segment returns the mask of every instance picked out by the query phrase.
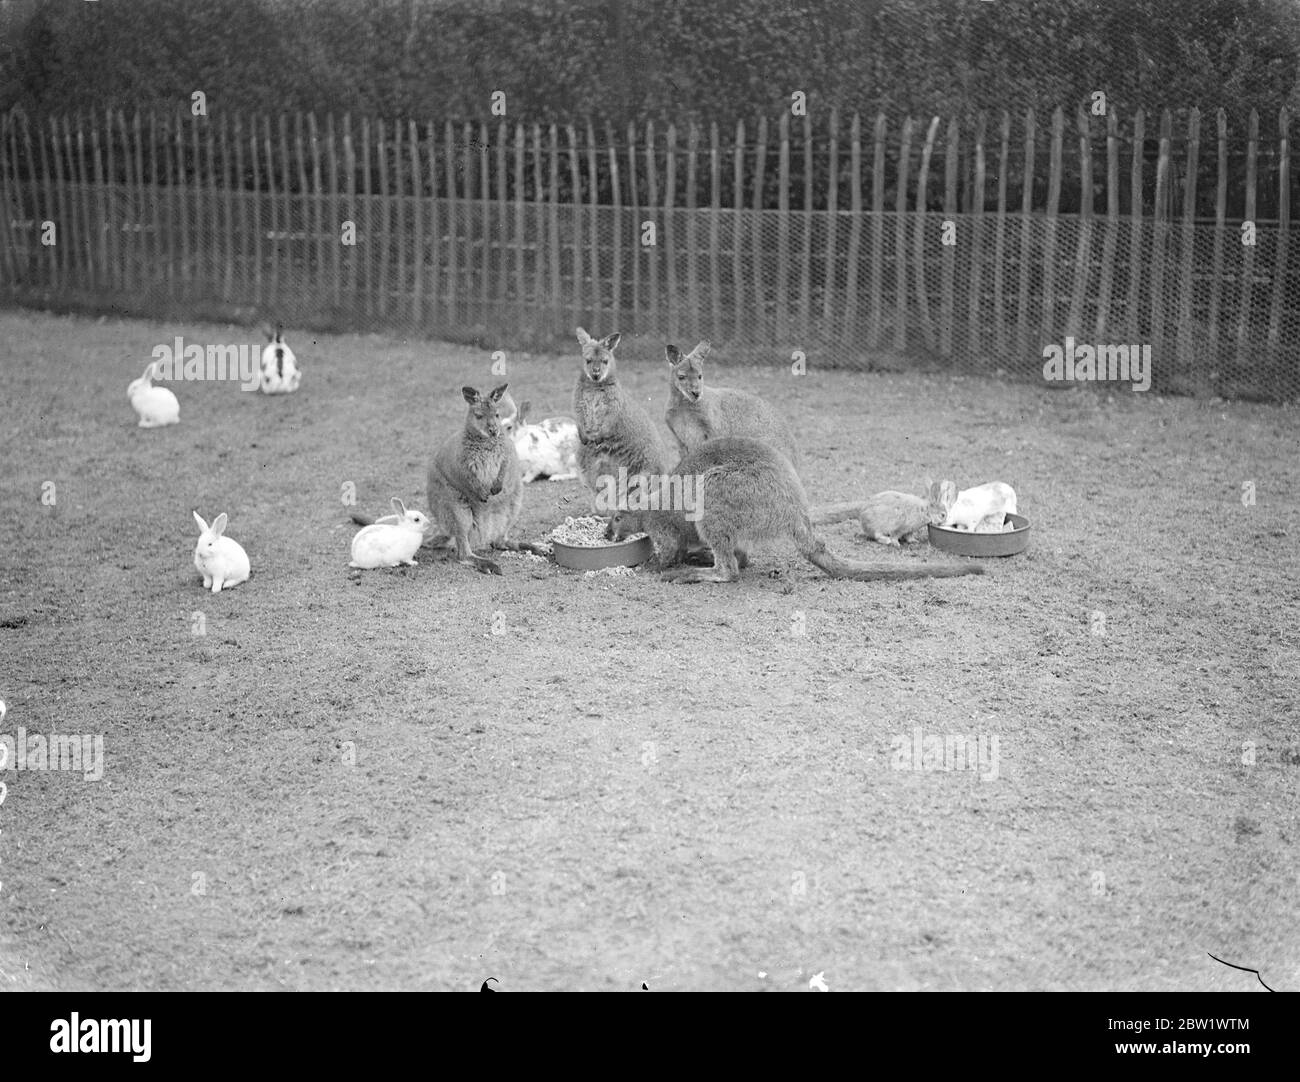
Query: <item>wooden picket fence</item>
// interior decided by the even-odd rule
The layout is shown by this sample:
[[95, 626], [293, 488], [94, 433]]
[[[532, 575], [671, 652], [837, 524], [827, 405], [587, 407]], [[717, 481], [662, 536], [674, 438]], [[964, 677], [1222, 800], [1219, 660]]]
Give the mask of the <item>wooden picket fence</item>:
[[783, 361], [799, 350], [813, 363], [871, 368], [925, 364], [1041, 376], [1043, 344], [1075, 339], [1151, 343], [1163, 389], [1287, 397], [1300, 396], [1300, 260], [1290, 242], [1289, 116], [1282, 110], [1275, 137], [1265, 138], [1252, 112], [1242, 141], [1221, 110], [1208, 136], [1195, 109], [1175, 125], [1168, 111], [1148, 130], [1146, 115], [1094, 117], [1080, 108], [1070, 120], [1058, 109], [1043, 132], [1031, 111], [1014, 125], [1008, 113], [963, 132], [958, 122], [789, 116], [720, 132], [717, 125], [608, 127], [400, 121], [307, 116], [104, 115], [0, 118], [0, 294], [20, 302], [107, 307], [153, 316], [190, 315], [330, 328], [387, 328], [508, 348], [545, 349], [569, 340], [574, 324], [676, 339], [709, 336], [731, 357]]

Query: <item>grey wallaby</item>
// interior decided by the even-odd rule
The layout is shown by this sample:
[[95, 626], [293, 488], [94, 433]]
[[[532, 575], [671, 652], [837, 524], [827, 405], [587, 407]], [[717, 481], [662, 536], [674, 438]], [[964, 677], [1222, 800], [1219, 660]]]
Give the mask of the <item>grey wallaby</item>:
[[[860, 581], [890, 581], [984, 573], [981, 564], [944, 563], [909, 567], [870, 565], [837, 556], [814, 534], [808, 501], [800, 479], [788, 459], [768, 443], [748, 438], [712, 439], [684, 457], [674, 470], [686, 506], [645, 512], [645, 527], [652, 537], [665, 578], [684, 583], [737, 581], [747, 557], [742, 545], [751, 541], [790, 538], [804, 557], [831, 577]], [[700, 540], [709, 546], [714, 554], [713, 567], [671, 570], [683, 562], [691, 545]]]
[[[622, 336], [617, 332], [597, 340], [580, 327], [575, 332], [582, 351], [582, 365], [574, 391], [574, 413], [579, 439], [578, 468], [586, 485], [595, 493], [617, 483], [620, 469], [626, 470], [625, 477], [663, 475], [672, 459], [658, 430], [646, 410], [632, 399], [617, 379], [614, 351]], [[608, 535], [612, 537], [625, 535], [643, 528], [639, 512], [622, 512], [611, 515]]]
[[706, 440], [730, 437], [745, 437], [771, 443], [788, 458], [798, 473], [802, 465], [800, 452], [790, 424], [763, 399], [747, 391], [704, 385], [703, 361], [712, 350], [708, 340], [698, 343], [690, 353], [683, 354], [676, 345], [665, 346], [666, 357], [670, 366], [669, 399], [666, 421], [683, 455], [693, 452]]
[[[427, 493], [430, 519], [440, 531], [424, 543], [432, 547], [454, 546], [456, 560], [484, 573], [501, 574], [501, 568], [491, 559], [475, 554], [474, 547], [542, 553], [533, 545], [508, 540], [508, 534], [519, 514], [523, 498], [520, 470], [513, 442], [506, 434], [499, 415], [506, 385], [502, 384], [485, 396], [472, 386], [461, 389], [469, 408], [463, 430], [447, 439], [435, 452], [428, 472]], [[351, 518], [364, 526], [370, 522], [366, 516], [354, 513]]]

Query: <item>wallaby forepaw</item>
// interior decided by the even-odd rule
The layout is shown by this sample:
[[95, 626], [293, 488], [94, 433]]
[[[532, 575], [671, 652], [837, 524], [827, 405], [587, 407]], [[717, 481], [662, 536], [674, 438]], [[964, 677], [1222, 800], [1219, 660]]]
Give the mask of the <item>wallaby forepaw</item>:
[[476, 570], [483, 573], [501, 576], [502, 572], [500, 566], [495, 562], [489, 559], [483, 558], [478, 558], [474, 564]]

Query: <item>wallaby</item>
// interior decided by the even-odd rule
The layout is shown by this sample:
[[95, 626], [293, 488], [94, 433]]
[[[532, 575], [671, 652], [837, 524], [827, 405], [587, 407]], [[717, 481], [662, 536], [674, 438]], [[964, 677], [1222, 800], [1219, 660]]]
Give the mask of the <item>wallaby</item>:
[[[675, 469], [684, 506], [647, 512], [644, 517], [666, 578], [685, 583], [738, 581], [745, 558], [743, 542], [790, 537], [804, 557], [833, 578], [862, 581], [914, 579], [984, 573], [982, 565], [947, 563], [907, 568], [865, 564], [834, 555], [813, 531], [808, 501], [799, 477], [788, 459], [768, 443], [748, 438], [712, 439], [684, 457]], [[670, 570], [684, 561], [689, 546], [699, 539], [709, 546], [715, 556], [712, 568]]]
[[[626, 469], [626, 477], [663, 475], [670, 463], [670, 456], [657, 428], [644, 408], [632, 400], [617, 379], [614, 352], [622, 336], [617, 332], [597, 341], [579, 326], [575, 331], [582, 350], [582, 366], [574, 392], [574, 412], [579, 440], [578, 465], [583, 480], [593, 492], [617, 483], [620, 469]], [[607, 537], [619, 537], [643, 528], [639, 512], [619, 512], [611, 515]]]
[[708, 340], [699, 342], [689, 354], [682, 354], [676, 345], [666, 345], [665, 352], [670, 367], [669, 400], [666, 420], [683, 456], [695, 450], [706, 440], [730, 437], [751, 438], [770, 443], [785, 455], [798, 472], [801, 467], [801, 455], [790, 426], [782, 416], [760, 397], [746, 391], [704, 385], [703, 362], [712, 349]]
[[503, 383], [484, 396], [474, 387], [461, 388], [469, 407], [463, 430], [447, 439], [435, 453], [428, 473], [427, 494], [430, 518], [442, 532], [426, 542], [433, 547], [454, 543], [456, 560], [484, 573], [501, 574], [501, 568], [491, 559], [475, 554], [473, 545], [515, 551], [537, 552], [535, 546], [508, 541], [508, 533], [519, 515], [523, 497], [520, 470], [513, 442], [504, 432], [498, 411], [507, 386]]

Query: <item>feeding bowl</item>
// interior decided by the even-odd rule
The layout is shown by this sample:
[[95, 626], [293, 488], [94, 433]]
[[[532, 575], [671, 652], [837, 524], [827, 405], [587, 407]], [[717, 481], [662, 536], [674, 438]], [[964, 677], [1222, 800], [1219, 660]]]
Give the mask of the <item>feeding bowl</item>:
[[1013, 524], [1014, 530], [995, 533], [980, 533], [932, 525], [928, 529], [930, 543], [936, 548], [957, 555], [972, 557], [1003, 557], [1018, 554], [1026, 550], [1029, 543], [1030, 524], [1024, 516], [1008, 513], [1003, 521]]
[[654, 554], [653, 544], [648, 535], [640, 538], [602, 546], [578, 546], [551, 540], [556, 563], [564, 567], [577, 570], [598, 570], [618, 566], [636, 566], [649, 560]]

